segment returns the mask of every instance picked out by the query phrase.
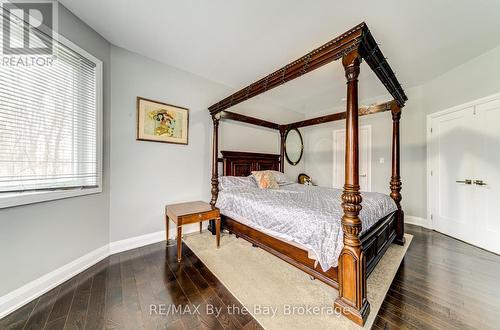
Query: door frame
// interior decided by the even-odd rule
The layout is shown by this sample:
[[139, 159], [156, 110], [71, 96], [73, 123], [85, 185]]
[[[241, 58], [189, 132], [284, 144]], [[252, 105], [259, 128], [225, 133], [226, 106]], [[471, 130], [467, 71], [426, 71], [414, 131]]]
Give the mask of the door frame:
[[[367, 167], [368, 183], [368, 191], [371, 192], [372, 190], [372, 125], [362, 125], [364, 126], [359, 126], [359, 130], [363, 129], [367, 129], [368, 133], [368, 147], [367, 145], [368, 153], [368, 162]], [[332, 187], [336, 187], [336, 176], [335, 174], [337, 170], [337, 159], [335, 147], [336, 143], [336, 132], [345, 132], [347, 129], [337, 129], [332, 131], [332, 149], [333, 157], [332, 180]]]
[[500, 99], [500, 92], [492, 95], [488, 96], [472, 101], [471, 101], [436, 112], [427, 115], [426, 118], [426, 167], [427, 167], [426, 171], [427, 181], [426, 179], [427, 204], [426, 208], [427, 212], [427, 221], [429, 229], [435, 229], [435, 227], [432, 215], [431, 203], [432, 199], [431, 188], [432, 179], [431, 156], [432, 130], [432, 120], [441, 116], [465, 109], [466, 108], [473, 107], [499, 99]]

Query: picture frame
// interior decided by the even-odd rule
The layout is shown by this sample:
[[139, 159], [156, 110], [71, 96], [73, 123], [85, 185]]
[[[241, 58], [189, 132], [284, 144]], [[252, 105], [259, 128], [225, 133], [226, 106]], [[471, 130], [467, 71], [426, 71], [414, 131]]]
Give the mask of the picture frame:
[[137, 115], [136, 140], [188, 145], [189, 127], [189, 109], [141, 97], [137, 97]]

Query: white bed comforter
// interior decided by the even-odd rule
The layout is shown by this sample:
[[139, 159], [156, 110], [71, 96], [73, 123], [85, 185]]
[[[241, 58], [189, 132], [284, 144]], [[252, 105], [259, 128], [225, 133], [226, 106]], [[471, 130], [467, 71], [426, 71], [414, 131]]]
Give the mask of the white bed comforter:
[[[219, 193], [216, 206], [220, 209], [221, 213], [267, 234], [289, 241], [297, 243], [308, 250], [312, 258], [318, 261], [324, 271], [337, 266], [339, 256], [343, 246], [343, 231], [341, 225], [341, 219], [343, 212], [341, 205], [341, 190], [329, 188], [296, 184], [289, 184], [276, 189], [261, 189], [257, 187], [232, 187], [228, 189], [222, 189]], [[389, 195], [370, 192], [362, 192], [363, 201], [360, 216], [362, 223], [362, 232], [366, 231], [380, 219], [397, 209], [396, 205]]]

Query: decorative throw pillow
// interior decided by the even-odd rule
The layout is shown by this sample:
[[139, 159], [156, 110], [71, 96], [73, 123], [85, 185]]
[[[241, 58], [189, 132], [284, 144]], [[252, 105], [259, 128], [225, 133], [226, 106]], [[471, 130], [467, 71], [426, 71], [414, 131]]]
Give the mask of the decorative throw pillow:
[[260, 189], [279, 189], [279, 186], [272, 172], [273, 171], [252, 171], [252, 174]]

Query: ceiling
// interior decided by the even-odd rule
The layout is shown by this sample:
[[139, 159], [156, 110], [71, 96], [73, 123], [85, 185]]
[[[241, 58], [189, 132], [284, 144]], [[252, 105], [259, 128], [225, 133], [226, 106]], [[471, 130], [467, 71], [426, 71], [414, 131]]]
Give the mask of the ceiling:
[[[326, 0], [305, 1], [295, 0], [185, 0], [181, 1], [163, 0], [59, 0], [69, 9], [113, 44], [228, 86], [235, 91], [279, 68], [349, 29], [362, 21], [366, 22], [404, 88], [417, 86], [500, 44], [500, 0], [449, 0], [415, 1], [387, 0], [372, 1], [364, 0], [350, 2]], [[314, 78], [301, 78], [288, 90], [269, 93], [263, 97], [276, 105], [302, 113], [317, 112], [336, 105], [345, 93], [342, 68], [329, 65], [314, 73]], [[368, 98], [384, 93], [372, 73], [362, 68], [362, 96]]]
[[[346, 89], [346, 81], [341, 61], [335, 61], [319, 68], [299, 78], [295, 79], [232, 107], [230, 111], [268, 120], [279, 123], [287, 123], [308, 117], [316, 116], [339, 111], [337, 107], [345, 105]], [[365, 106], [377, 101], [387, 101], [392, 99], [381, 83], [366, 63], [362, 63], [359, 78], [359, 98]], [[301, 118], [290, 118], [290, 112], [302, 114]], [[285, 115], [288, 109], [289, 116]]]

